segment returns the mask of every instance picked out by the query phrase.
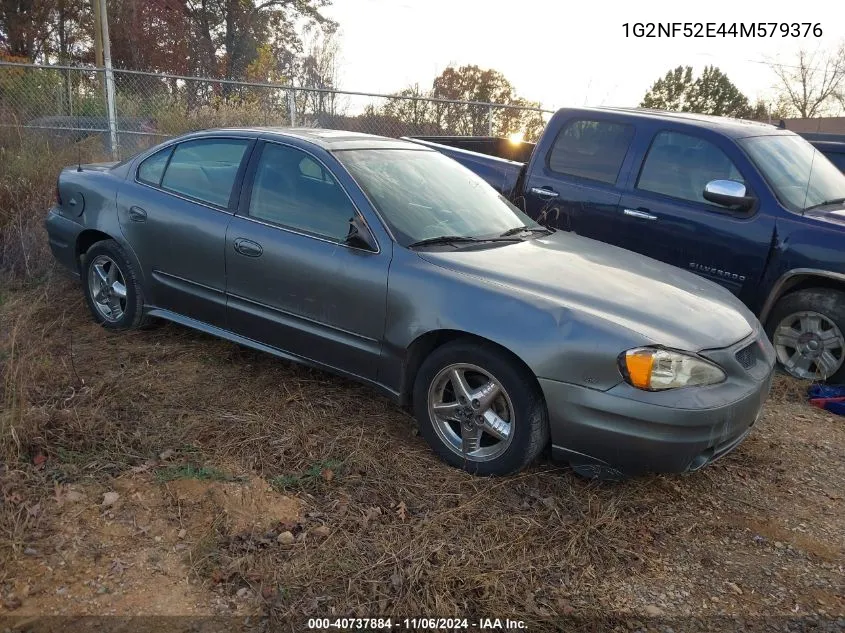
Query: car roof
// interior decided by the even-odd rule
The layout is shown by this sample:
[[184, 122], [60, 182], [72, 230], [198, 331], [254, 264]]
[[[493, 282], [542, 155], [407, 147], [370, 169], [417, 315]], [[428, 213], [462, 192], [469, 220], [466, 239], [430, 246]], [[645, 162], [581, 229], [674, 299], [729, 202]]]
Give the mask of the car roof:
[[685, 112], [674, 112], [655, 109], [641, 108], [607, 107], [597, 107], [595, 108], [580, 108], [566, 109], [572, 111], [595, 112], [612, 112], [626, 115], [631, 117], [658, 120], [672, 120], [677, 122], [693, 124], [697, 127], [707, 128], [733, 138], [741, 138], [754, 136], [782, 134], [787, 135], [794, 135], [791, 131], [779, 128], [774, 125], [757, 121]]
[[255, 127], [245, 128], [220, 128], [204, 130], [191, 135], [193, 138], [229, 132], [246, 133], [264, 138], [275, 138], [281, 140], [294, 138], [305, 141], [329, 151], [333, 151], [353, 149], [408, 149], [430, 151], [417, 144], [392, 138], [350, 131], [316, 128]]

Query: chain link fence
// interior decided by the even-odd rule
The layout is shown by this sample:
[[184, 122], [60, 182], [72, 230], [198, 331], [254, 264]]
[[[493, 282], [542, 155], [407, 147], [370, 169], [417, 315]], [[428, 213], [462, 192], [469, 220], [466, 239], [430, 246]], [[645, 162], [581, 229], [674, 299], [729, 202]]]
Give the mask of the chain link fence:
[[515, 105], [473, 102], [287, 86], [275, 84], [223, 80], [114, 69], [114, 116], [110, 118], [106, 93], [107, 72], [101, 68], [47, 66], [0, 62], [0, 147], [38, 137], [53, 143], [98, 143], [116, 159], [123, 159], [164, 139], [194, 130], [216, 127], [247, 126], [314, 127], [338, 129], [395, 137], [416, 135], [506, 136], [519, 133], [530, 140], [539, 133], [551, 111]]

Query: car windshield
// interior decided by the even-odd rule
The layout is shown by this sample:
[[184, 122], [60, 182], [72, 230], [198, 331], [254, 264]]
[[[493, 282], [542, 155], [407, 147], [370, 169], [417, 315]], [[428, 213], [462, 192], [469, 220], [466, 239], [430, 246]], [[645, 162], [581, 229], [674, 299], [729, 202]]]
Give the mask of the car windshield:
[[390, 228], [398, 242], [404, 246], [443, 236], [473, 238], [495, 237], [521, 226], [532, 228], [539, 226], [478, 176], [455, 161], [439, 153], [425, 150], [382, 149], [340, 150], [336, 155], [366, 193]]
[[840, 203], [845, 197], [845, 176], [820, 152], [804, 139], [795, 135], [772, 135], [741, 139], [740, 142], [776, 193], [781, 202], [794, 211], [802, 212], [810, 208], [831, 204]]

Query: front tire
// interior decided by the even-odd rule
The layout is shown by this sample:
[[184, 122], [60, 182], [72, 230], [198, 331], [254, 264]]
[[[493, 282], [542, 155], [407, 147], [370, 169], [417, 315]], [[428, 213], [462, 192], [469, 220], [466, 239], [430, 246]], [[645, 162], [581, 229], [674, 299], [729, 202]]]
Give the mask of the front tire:
[[450, 465], [478, 475], [503, 475], [519, 471], [537, 458], [548, 442], [549, 426], [545, 402], [534, 377], [509, 354], [490, 344], [467, 341], [457, 341], [438, 348], [427, 357], [418, 371], [414, 385], [413, 408], [421, 433], [435, 452]]
[[787, 295], [779, 300], [767, 321], [767, 333], [775, 348], [779, 363], [788, 374], [800, 379], [841, 383], [845, 378], [845, 293], [836, 290], [819, 288], [798, 291]]
[[96, 243], [86, 252], [81, 263], [81, 275], [86, 301], [94, 319], [106, 329], [115, 330], [125, 330], [138, 329], [147, 325], [150, 320], [143, 313], [144, 301], [143, 290], [136, 272], [122, 248], [113, 240], [106, 240]]

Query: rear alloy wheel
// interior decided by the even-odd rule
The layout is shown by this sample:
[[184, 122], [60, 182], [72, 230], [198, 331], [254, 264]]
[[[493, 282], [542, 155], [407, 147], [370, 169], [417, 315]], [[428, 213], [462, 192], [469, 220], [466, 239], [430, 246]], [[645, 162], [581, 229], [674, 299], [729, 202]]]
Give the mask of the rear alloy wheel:
[[518, 471], [536, 458], [548, 442], [549, 431], [546, 407], [535, 378], [511, 356], [494, 345], [469, 341], [456, 341], [436, 349], [422, 364], [416, 378], [413, 395], [414, 411], [422, 434], [436, 453], [449, 464], [474, 474], [501, 475]]
[[125, 253], [118, 243], [112, 240], [106, 240], [93, 244], [81, 260], [81, 275], [87, 303], [94, 319], [104, 327], [113, 330], [123, 330], [140, 328], [150, 324], [150, 319], [144, 315], [144, 297], [139, 278]]
[[108, 255], [102, 254], [94, 258], [89, 267], [88, 289], [91, 294], [92, 303], [102, 319], [112, 323], [118, 323], [126, 312], [127, 291], [125, 277], [118, 264]]
[[769, 332], [779, 362], [787, 373], [799, 379], [837, 382], [845, 378], [845, 334], [845, 294], [835, 290], [819, 289], [800, 291], [786, 296], [778, 303], [769, 320]]

